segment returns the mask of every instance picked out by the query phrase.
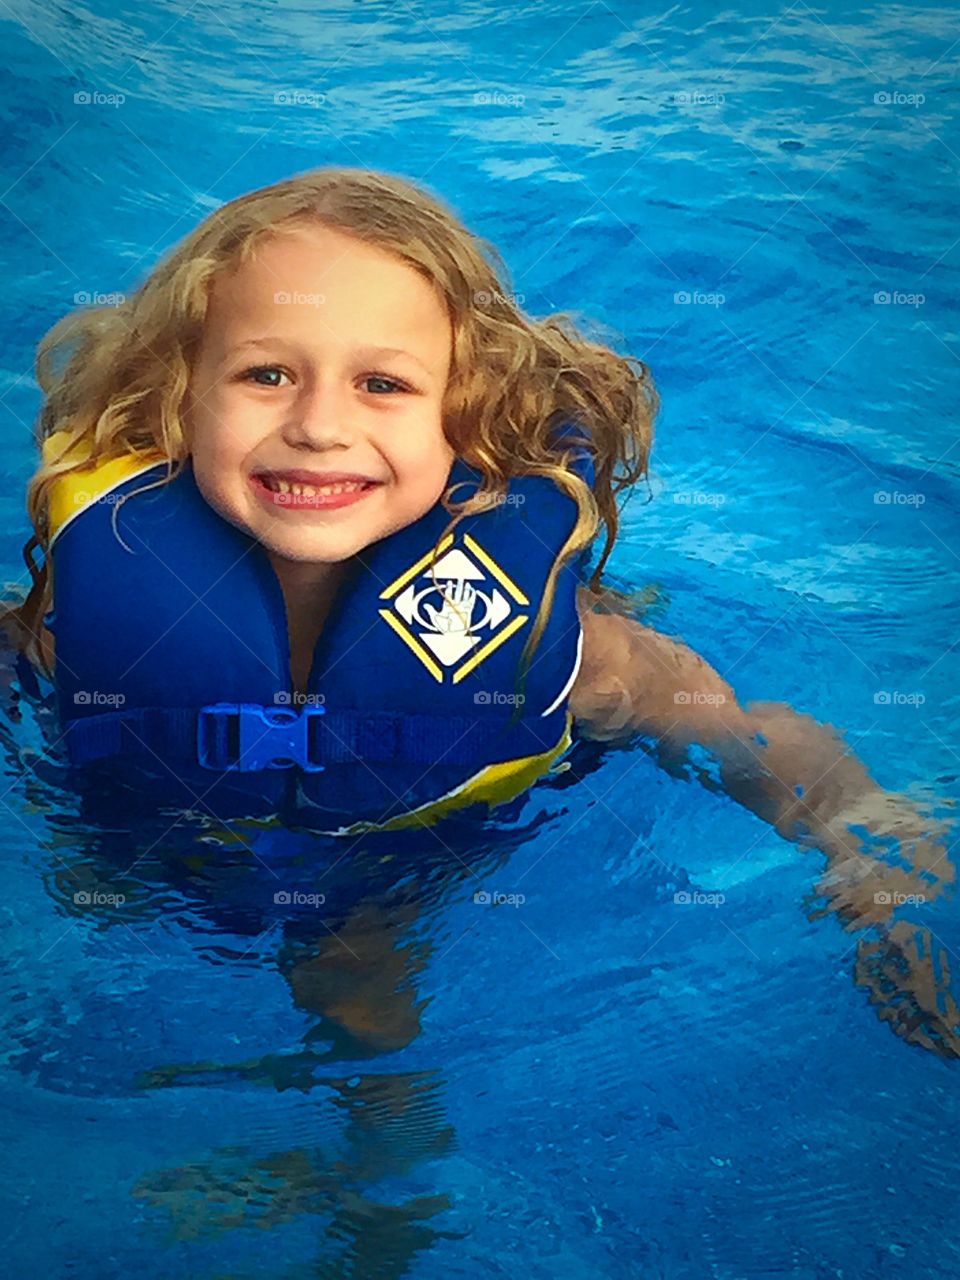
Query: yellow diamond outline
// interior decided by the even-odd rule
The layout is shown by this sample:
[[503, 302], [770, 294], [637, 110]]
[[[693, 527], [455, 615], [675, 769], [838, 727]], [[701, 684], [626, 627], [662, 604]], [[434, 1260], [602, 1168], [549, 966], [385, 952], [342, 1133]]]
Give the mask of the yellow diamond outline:
[[[486, 643], [474, 651], [452, 674], [452, 683], [456, 685], [529, 621], [529, 615], [517, 615], [506, 623]], [[389, 610], [381, 609], [379, 614], [419, 659], [438, 682], [443, 683], [444, 670], [407, 627], [405, 623]], [[520, 606], [529, 606], [530, 602], [525, 594], [470, 534], [464, 533], [463, 538], [464, 545], [497, 580]], [[449, 534], [380, 592], [380, 600], [390, 600], [434, 559], [444, 553], [454, 543], [454, 534]]]
[[512, 595], [518, 604], [525, 607], [529, 606], [530, 602], [528, 598], [492, 558], [470, 535], [465, 533], [464, 538], [465, 544], [500, 582], [503, 587]]
[[434, 558], [447, 550], [454, 541], [454, 534], [448, 534], [442, 541], [423, 556], [412, 566], [398, 577], [381, 592], [380, 599], [389, 599], [396, 594]]

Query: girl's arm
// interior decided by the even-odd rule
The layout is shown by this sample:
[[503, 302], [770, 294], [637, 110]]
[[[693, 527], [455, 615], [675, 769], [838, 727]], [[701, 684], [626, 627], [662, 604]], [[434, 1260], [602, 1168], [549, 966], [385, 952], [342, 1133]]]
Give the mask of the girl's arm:
[[[906, 894], [935, 898], [955, 877], [955, 869], [938, 837], [950, 829], [947, 824], [925, 817], [905, 795], [881, 789], [833, 728], [778, 702], [756, 702], [741, 708], [732, 687], [691, 648], [621, 615], [591, 611], [596, 599], [582, 589], [578, 601], [584, 634], [583, 661], [569, 702], [580, 731], [587, 737], [614, 743], [638, 734], [653, 739], [658, 760], [667, 770], [686, 776], [691, 768], [706, 785], [715, 787], [717, 770], [723, 791], [767, 821], [785, 838], [825, 851], [831, 868], [817, 887], [841, 914], [861, 925], [886, 919]], [[901, 855], [909, 855], [913, 870], [877, 861], [864, 847], [861, 830], [867, 837], [899, 839]], [[710, 753], [715, 768], [703, 760], [703, 751], [689, 753], [694, 744]]]

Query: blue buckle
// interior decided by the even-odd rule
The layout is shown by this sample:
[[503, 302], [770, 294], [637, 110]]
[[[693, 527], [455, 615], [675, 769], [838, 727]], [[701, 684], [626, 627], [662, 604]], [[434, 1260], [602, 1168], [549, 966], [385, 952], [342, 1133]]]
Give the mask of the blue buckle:
[[197, 726], [197, 756], [201, 766], [220, 771], [251, 771], [297, 767], [307, 772], [322, 772], [325, 766], [309, 759], [310, 721], [326, 712], [323, 705], [307, 707], [298, 712], [290, 708], [238, 703], [217, 703], [200, 708]]

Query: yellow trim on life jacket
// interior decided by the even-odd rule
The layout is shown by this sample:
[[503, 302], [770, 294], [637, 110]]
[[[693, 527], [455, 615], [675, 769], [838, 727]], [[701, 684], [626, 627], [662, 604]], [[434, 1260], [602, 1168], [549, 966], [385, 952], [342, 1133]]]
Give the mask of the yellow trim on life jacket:
[[[51, 544], [70, 521], [127, 480], [150, 470], [168, 459], [160, 450], [149, 450], [106, 459], [87, 467], [58, 475], [50, 482], [47, 499], [48, 525]], [[82, 439], [58, 456], [71, 433], [64, 430], [52, 434], [42, 442], [43, 463], [86, 460], [90, 454], [90, 441]]]
[[[564, 731], [557, 745], [542, 753], [486, 766], [462, 784], [444, 796], [381, 823], [359, 822], [335, 830], [307, 829], [316, 835], [345, 836], [430, 826], [450, 812], [474, 803], [485, 802], [492, 807], [505, 803], [528, 789], [541, 777], [565, 768], [555, 762], [572, 746], [573, 713], [568, 710]], [[244, 844], [244, 837], [238, 834], [238, 829], [264, 830], [287, 825], [278, 816], [233, 819], [228, 826], [214, 828], [225, 844]]]
[[543, 753], [500, 762], [486, 766], [462, 784], [437, 800], [428, 802], [412, 810], [381, 823], [360, 822], [332, 831], [321, 831], [317, 834], [340, 836], [389, 831], [419, 826], [431, 826], [450, 811], [483, 801], [492, 807], [507, 802], [529, 788], [539, 778], [548, 772], [557, 760], [572, 744], [573, 713], [567, 710], [564, 731], [557, 745]]

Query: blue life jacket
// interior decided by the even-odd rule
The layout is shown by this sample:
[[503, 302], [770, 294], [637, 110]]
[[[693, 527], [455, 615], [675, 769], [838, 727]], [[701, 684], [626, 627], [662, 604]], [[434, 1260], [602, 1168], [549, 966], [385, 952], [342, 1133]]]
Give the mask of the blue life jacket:
[[[282, 812], [342, 834], [431, 823], [453, 808], [514, 798], [552, 768], [573, 742], [567, 699], [579, 666], [582, 638], [575, 600], [589, 548], [560, 568], [552, 610], [519, 696], [518, 659], [536, 616], [549, 570], [576, 520], [576, 504], [548, 478], [526, 475], [510, 480], [506, 498], [465, 519], [435, 547], [451, 517], [439, 502], [418, 521], [363, 550], [336, 598], [317, 644], [305, 696], [292, 688], [285, 601], [263, 545], [215, 513], [196, 486], [189, 459], [178, 476], [153, 489], [136, 492], [167, 476], [167, 461], [153, 453], [114, 458], [54, 480], [49, 505], [54, 606], [43, 620], [56, 639], [54, 681], [70, 764], [81, 768], [132, 766], [138, 783], [179, 806], [252, 815]], [[468, 482], [453, 495], [459, 502], [479, 484], [481, 474], [457, 460], [448, 483]], [[590, 484], [595, 476], [587, 441], [578, 435], [575, 468]], [[59, 440], [55, 435], [43, 444], [52, 457]]]

